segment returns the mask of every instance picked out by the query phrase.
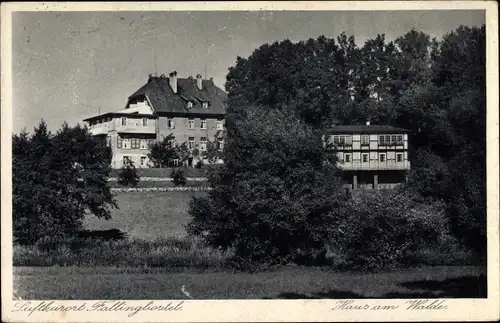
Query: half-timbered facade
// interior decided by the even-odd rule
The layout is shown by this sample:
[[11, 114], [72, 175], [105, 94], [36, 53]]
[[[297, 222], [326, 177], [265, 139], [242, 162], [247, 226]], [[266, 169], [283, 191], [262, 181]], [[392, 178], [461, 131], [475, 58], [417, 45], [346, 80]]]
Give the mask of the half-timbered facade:
[[370, 189], [387, 188], [392, 188], [406, 180], [406, 173], [410, 168], [410, 163], [408, 153], [408, 131], [404, 129], [389, 126], [377, 125], [370, 125], [368, 122], [367, 125], [356, 125], [336, 126], [328, 130], [327, 137], [330, 143], [334, 145], [339, 162], [339, 166], [343, 172], [343, 177], [353, 189], [364, 188]]

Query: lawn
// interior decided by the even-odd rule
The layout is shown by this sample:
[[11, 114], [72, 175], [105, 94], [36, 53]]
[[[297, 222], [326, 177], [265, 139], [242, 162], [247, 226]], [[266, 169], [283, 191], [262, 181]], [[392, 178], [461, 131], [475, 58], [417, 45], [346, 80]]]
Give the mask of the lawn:
[[113, 209], [111, 213], [113, 219], [109, 220], [99, 219], [94, 216], [87, 217], [84, 222], [84, 228], [88, 230], [103, 230], [118, 229], [124, 232], [128, 238], [135, 239], [139, 239], [151, 241], [161, 237], [183, 237], [187, 234], [183, 226], [189, 222], [190, 217], [187, 211], [189, 201], [195, 196], [203, 196], [207, 192], [121, 192], [115, 194], [119, 209]]
[[486, 297], [486, 281], [483, 268], [477, 267], [455, 266], [457, 267], [429, 267], [417, 269], [402, 270], [386, 273], [341, 273], [326, 269], [295, 267], [257, 273], [235, 273], [226, 271], [212, 272], [167, 272], [159, 267], [146, 269], [136, 268], [131, 269], [102, 267], [92, 268], [70, 267], [14, 267], [14, 289], [18, 297], [25, 299], [182, 299], [186, 298], [180, 291], [183, 284], [195, 299], [265, 299], [288, 298], [418, 298], [475, 298]]

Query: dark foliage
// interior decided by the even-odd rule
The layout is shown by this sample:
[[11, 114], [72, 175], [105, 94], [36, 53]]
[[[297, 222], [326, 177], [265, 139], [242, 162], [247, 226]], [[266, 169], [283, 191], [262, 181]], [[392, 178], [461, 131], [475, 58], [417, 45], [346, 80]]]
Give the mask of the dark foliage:
[[138, 175], [134, 164], [131, 160], [127, 159], [120, 172], [118, 177], [118, 181], [121, 185], [134, 187], [138, 184], [139, 180], [140, 180]]
[[180, 163], [184, 162], [186, 158], [184, 151], [186, 147], [183, 145], [177, 145], [175, 141], [175, 137], [173, 134], [169, 134], [160, 141], [156, 141], [151, 145], [148, 157], [155, 167], [170, 167], [174, 166], [174, 161], [178, 161]]
[[55, 134], [51, 134], [47, 129], [46, 124], [42, 121], [31, 136], [25, 132], [13, 136], [13, 226], [14, 242], [22, 244], [32, 244], [41, 239], [74, 236], [81, 227], [85, 214], [90, 213], [106, 219], [110, 218], [110, 207], [117, 207], [108, 186], [107, 180], [110, 169], [111, 152], [104, 142], [90, 135], [87, 129], [78, 125], [72, 128], [66, 124]]
[[303, 253], [315, 257], [324, 253], [326, 239], [332, 231], [331, 223], [343, 213], [343, 206], [350, 197], [348, 193], [341, 189], [337, 176], [334, 157], [329, 155], [323, 144], [321, 136], [294, 116], [278, 111], [269, 111], [259, 108], [250, 108], [245, 111], [245, 118], [233, 120], [228, 129], [231, 134], [228, 138], [227, 149], [224, 154], [224, 163], [221, 170], [211, 175], [212, 190], [207, 197], [196, 198], [192, 201], [189, 211], [194, 220], [188, 225], [188, 233], [203, 237], [208, 244], [218, 247], [234, 249], [236, 258], [245, 261], [273, 264], [291, 261]]
[[180, 168], [178, 169], [173, 169], [171, 175], [172, 179], [173, 177], [173, 182], [176, 186], [181, 185], [185, 185], [186, 183], [186, 178], [184, 174], [184, 171]]
[[[414, 193], [444, 203], [445, 215], [453, 235], [467, 247], [481, 253], [486, 251], [486, 190], [485, 185], [486, 171], [485, 154], [486, 150], [485, 43], [485, 27], [460, 27], [437, 41], [424, 33], [414, 30], [388, 43], [383, 34], [368, 40], [361, 46], [356, 45], [354, 38], [341, 34], [336, 40], [323, 37], [293, 43], [288, 40], [262, 45], [247, 58], [238, 57], [227, 76], [226, 89], [229, 93], [228, 128], [228, 141], [238, 142], [237, 132], [231, 132], [230, 125], [233, 119], [247, 118], [247, 107], [257, 105], [269, 111], [279, 111], [295, 117], [316, 129], [322, 129], [331, 126], [334, 120], [343, 124], [363, 124], [367, 119], [376, 124], [386, 124], [410, 129], [410, 158], [413, 167], [409, 175], [409, 186]], [[231, 158], [242, 163], [252, 156], [236, 146]], [[270, 195], [269, 207], [276, 201]], [[256, 140], [252, 144], [256, 147], [263, 144]], [[234, 194], [229, 188], [226, 194]], [[261, 172], [260, 166], [253, 171]], [[262, 176], [261, 181], [270, 181]], [[275, 166], [282, 171], [283, 167]]]

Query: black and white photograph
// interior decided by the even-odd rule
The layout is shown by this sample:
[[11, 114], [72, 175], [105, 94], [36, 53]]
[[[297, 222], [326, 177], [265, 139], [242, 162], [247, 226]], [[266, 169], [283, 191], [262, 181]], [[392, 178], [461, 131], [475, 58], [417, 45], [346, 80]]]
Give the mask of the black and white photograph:
[[[302, 306], [313, 306], [299, 320], [360, 320], [419, 318], [473, 320], [466, 307], [484, 319], [499, 319], [498, 296], [498, 65], [498, 39], [497, 8], [494, 2], [439, 3], [443, 6], [428, 10], [421, 2], [413, 8], [399, 8], [400, 2], [380, 2], [351, 7], [318, 2], [278, 4], [218, 3], [178, 3], [170, 8], [146, 3], [124, 4], [88, 3], [86, 8], [77, 4], [2, 4], [2, 272], [2, 301], [11, 304], [1, 312], [5, 321], [96, 319], [110, 321], [142, 320], [156, 321], [292, 320]], [[276, 314], [230, 306], [209, 308], [198, 301], [257, 301], [269, 311], [280, 304]]]

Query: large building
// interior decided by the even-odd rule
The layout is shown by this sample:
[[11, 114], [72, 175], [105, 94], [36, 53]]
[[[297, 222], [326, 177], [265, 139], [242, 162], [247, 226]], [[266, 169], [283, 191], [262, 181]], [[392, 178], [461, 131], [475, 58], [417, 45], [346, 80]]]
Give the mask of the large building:
[[327, 135], [329, 142], [333, 144], [339, 161], [339, 165], [342, 170], [343, 177], [353, 189], [367, 189], [392, 188], [406, 180], [406, 173], [410, 168], [410, 162], [408, 158], [408, 131], [404, 129], [389, 126], [377, 125], [370, 125], [369, 122], [365, 125], [355, 125], [335, 126], [327, 131]]
[[[137, 167], [151, 167], [148, 155], [150, 144], [167, 136], [173, 134], [177, 143], [181, 144], [185, 142], [190, 150], [197, 150], [201, 153], [207, 149], [207, 141], [215, 141], [222, 150], [223, 142], [222, 136], [218, 136], [224, 129], [224, 119], [226, 112], [227, 94], [210, 80], [204, 80], [201, 75], [187, 78], [178, 78], [175, 70], [167, 77], [163, 75], [158, 77], [150, 75], [148, 81], [128, 98], [125, 109], [117, 112], [110, 112], [91, 117], [84, 120], [88, 122], [91, 133], [106, 140], [113, 153], [112, 168], [120, 168], [127, 159], [132, 160]], [[197, 162], [198, 157], [189, 158], [188, 163], [192, 165]]]

